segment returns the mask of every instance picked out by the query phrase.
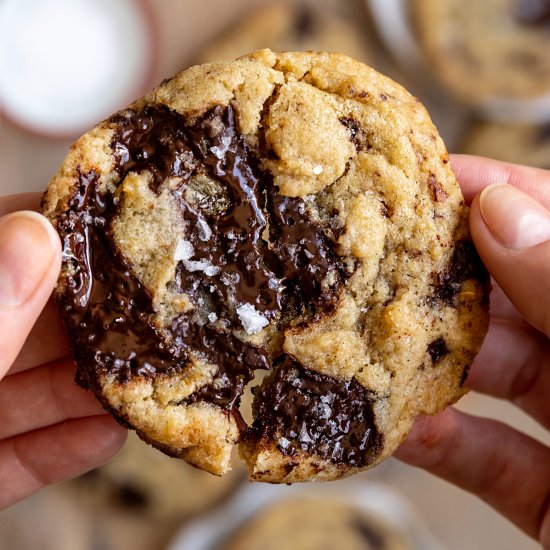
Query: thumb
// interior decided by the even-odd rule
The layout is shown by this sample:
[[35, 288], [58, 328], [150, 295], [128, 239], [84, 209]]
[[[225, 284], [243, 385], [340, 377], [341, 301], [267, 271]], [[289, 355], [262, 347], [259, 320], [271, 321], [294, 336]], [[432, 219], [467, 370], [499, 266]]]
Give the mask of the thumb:
[[48, 300], [59, 274], [61, 259], [61, 249], [59, 239], [54, 229], [47, 219], [35, 212], [25, 211], [7, 215], [0, 219], [0, 379], [4, 376], [16, 358], [37, 318]]
[[550, 337], [550, 211], [530, 196], [507, 184], [496, 184], [486, 188], [474, 200], [470, 215], [471, 232], [478, 251], [484, 263], [494, 278], [524, 318], [543, 333]]

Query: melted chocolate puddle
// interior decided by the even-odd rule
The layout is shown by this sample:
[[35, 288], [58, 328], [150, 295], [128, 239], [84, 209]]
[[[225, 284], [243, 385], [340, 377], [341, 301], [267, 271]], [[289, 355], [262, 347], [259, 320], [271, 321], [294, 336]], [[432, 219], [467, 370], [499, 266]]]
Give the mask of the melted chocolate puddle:
[[150, 295], [133, 276], [123, 261], [112, 248], [109, 236], [109, 223], [116, 209], [112, 195], [100, 196], [97, 191], [97, 174], [80, 175], [80, 185], [69, 205], [71, 209], [68, 214], [59, 224], [58, 229], [63, 239], [63, 260], [74, 273], [61, 300], [61, 306], [70, 320], [68, 327], [75, 357], [79, 365], [78, 382], [85, 387], [94, 386], [96, 379], [92, 371], [115, 374], [121, 380], [158, 371], [168, 371], [174, 369], [176, 362], [158, 333], [147, 321], [147, 317], [152, 311]]
[[[242, 429], [246, 428], [238, 410], [240, 395], [256, 369], [269, 369], [274, 358], [264, 348], [241, 342], [232, 331], [242, 330], [244, 321], [238, 310], [245, 305], [258, 318], [281, 324], [287, 316], [312, 315], [330, 310], [347, 273], [333, 248], [334, 231], [311, 222], [304, 200], [279, 196], [270, 175], [259, 170], [256, 151], [252, 151], [238, 131], [233, 108], [215, 107], [192, 126], [180, 115], [165, 107], [149, 106], [139, 112], [129, 110], [110, 119], [117, 129], [112, 143], [121, 182], [129, 172], [151, 172], [151, 189], [158, 194], [167, 177], [181, 178], [173, 192], [181, 210], [186, 240], [183, 244], [186, 251], [175, 272], [176, 289], [187, 294], [199, 311], [206, 300], [214, 309], [210, 315], [183, 314], [161, 331], [151, 323], [154, 312], [151, 296], [134, 275], [112, 240], [111, 225], [118, 209], [114, 195], [98, 193], [96, 173], [80, 174], [80, 185], [58, 227], [64, 243], [64, 260], [73, 274], [61, 300], [79, 368], [77, 381], [85, 387], [96, 387], [99, 374], [114, 376], [120, 381], [185, 370], [192, 353], [219, 367], [213, 382], [195, 392], [185, 402], [208, 401], [234, 414]], [[283, 364], [277, 373], [277, 388], [263, 388], [254, 406], [257, 419], [250, 434], [253, 438], [265, 430], [285, 433], [290, 446], [353, 465], [367, 464], [379, 450], [381, 439], [375, 430], [370, 395], [356, 382], [343, 382], [308, 371], [292, 361], [292, 372], [301, 371], [299, 391], [286, 380], [289, 360], [282, 357]], [[189, 200], [195, 182], [205, 180], [221, 191], [202, 200]], [[315, 419], [313, 400], [325, 395], [330, 401], [330, 414]], [[301, 436], [307, 424], [311, 428], [310, 442]], [[220, 208], [211, 207], [218, 198]], [[271, 406], [272, 414], [264, 414]]]
[[[489, 286], [489, 276], [483, 265], [475, 248], [473, 242], [464, 240], [456, 242], [453, 256], [446, 271], [441, 273], [434, 274], [433, 294], [427, 301], [436, 308], [438, 304], [451, 305], [456, 305], [456, 301], [460, 292], [462, 283], [469, 279], [475, 279], [481, 282], [484, 286]], [[489, 293], [484, 293], [487, 298]]]
[[293, 457], [298, 449], [330, 460], [335, 463], [344, 463], [351, 466], [362, 467], [372, 462], [381, 450], [383, 439], [375, 427], [372, 407], [373, 395], [356, 381], [337, 382], [332, 378], [304, 368], [287, 356], [274, 373], [269, 384], [264, 384], [257, 394], [254, 405], [256, 419], [250, 433], [251, 438], [268, 437], [277, 437], [279, 451]]

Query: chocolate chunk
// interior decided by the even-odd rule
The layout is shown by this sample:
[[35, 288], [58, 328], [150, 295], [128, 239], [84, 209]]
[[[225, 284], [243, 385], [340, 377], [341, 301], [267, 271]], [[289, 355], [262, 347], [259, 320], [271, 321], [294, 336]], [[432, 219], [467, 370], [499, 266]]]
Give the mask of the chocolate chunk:
[[[142, 158], [141, 150], [144, 146], [151, 153], [138, 166], [127, 162], [120, 165], [121, 177], [130, 169], [150, 170], [165, 177], [182, 174], [181, 164], [177, 164], [179, 172], [170, 174], [163, 171], [168, 164], [164, 158], [167, 153], [170, 159], [184, 157], [186, 165], [220, 183], [228, 194], [229, 207], [222, 213], [211, 215], [205, 214], [187, 201], [185, 182], [175, 193], [182, 210], [183, 217], [190, 229], [188, 240], [193, 245], [194, 253], [189, 259], [191, 268], [198, 265], [206, 265], [223, 272], [223, 277], [207, 276], [198, 270], [186, 274], [182, 290], [192, 294], [199, 284], [215, 294], [218, 301], [224, 303], [233, 300], [239, 303], [249, 303], [268, 318], [281, 309], [283, 294], [289, 295], [289, 287], [298, 288], [304, 301], [315, 302], [319, 289], [307, 277], [300, 281], [295, 280], [299, 270], [311, 272], [310, 261], [315, 256], [315, 266], [326, 263], [323, 273], [333, 269], [337, 259], [321, 230], [306, 217], [303, 200], [278, 197], [270, 175], [260, 172], [254, 154], [237, 130], [234, 109], [216, 107], [194, 125], [188, 127], [180, 115], [165, 108], [147, 107], [144, 113], [116, 120], [120, 127], [114, 145], [115, 151], [124, 151], [124, 158]], [[277, 221], [269, 226], [275, 250], [279, 244], [279, 261], [274, 260], [274, 252], [267, 250], [267, 244], [262, 238], [270, 214]], [[176, 145], [167, 151], [161, 147], [150, 146], [145, 138], [152, 137], [155, 144], [165, 141], [163, 137], [172, 133], [176, 135]], [[277, 231], [276, 225], [286, 222], [282, 212], [292, 208], [292, 215], [288, 222], [294, 225]], [[267, 189], [271, 197], [267, 213], [264, 196]], [[238, 318], [233, 314], [229, 321], [238, 326]], [[293, 245], [294, 255], [287, 253]], [[306, 265], [304, 254], [308, 256]], [[191, 172], [183, 175], [189, 177]]]
[[121, 380], [128, 380], [136, 376], [148, 376], [184, 369], [188, 362], [189, 349], [195, 349], [220, 367], [215, 382], [223, 377], [224, 383], [208, 396], [210, 401], [226, 409], [235, 408], [242, 389], [252, 378], [253, 369], [268, 369], [269, 364], [263, 351], [238, 341], [233, 335], [214, 330], [210, 327], [191, 323], [185, 318], [176, 319], [169, 338], [162, 336], [152, 325], [149, 318], [154, 313], [150, 295], [131, 273], [128, 267], [112, 248], [106, 222], [114, 209], [111, 194], [99, 200], [94, 178], [80, 178], [83, 183], [80, 188], [86, 199], [79, 194], [72, 201], [80, 206], [77, 216], [73, 210], [66, 223], [60, 224], [60, 231], [70, 231], [65, 240], [78, 246], [65, 245], [65, 261], [69, 261], [75, 273], [72, 279], [74, 285], [67, 289], [62, 304], [73, 320], [69, 328], [72, 338], [74, 351], [79, 367], [78, 381], [86, 388], [96, 380], [95, 372], [115, 375]]
[[429, 344], [427, 350], [432, 360], [432, 364], [436, 364], [444, 357], [450, 353], [446, 343], [443, 337], [440, 337], [433, 341]]
[[515, 50], [508, 53], [507, 58], [507, 63], [510, 67], [511, 70], [516, 70], [535, 74], [540, 64], [540, 56], [537, 52], [519, 51]]
[[[120, 183], [128, 173], [148, 171], [152, 174], [151, 189], [158, 193], [167, 178], [178, 177], [181, 181], [172, 192], [180, 207], [192, 253], [178, 264], [175, 276], [176, 290], [187, 293], [199, 308], [202, 298], [211, 303], [213, 317], [184, 314], [160, 331], [153, 325], [154, 311], [151, 297], [114, 245], [111, 226], [119, 208], [113, 195], [99, 193], [97, 173], [79, 174], [79, 184], [58, 227], [64, 243], [64, 261], [72, 274], [60, 302], [67, 314], [74, 353], [79, 366], [78, 381], [83, 387], [97, 387], [99, 375], [114, 375], [121, 381], [184, 370], [192, 353], [219, 367], [212, 383], [196, 391], [185, 402], [206, 401], [232, 411], [241, 428], [245, 426], [237, 409], [244, 386], [251, 380], [255, 369], [269, 369], [271, 360], [266, 350], [240, 341], [232, 331], [246, 327], [241, 308], [277, 322], [290, 312], [313, 315], [320, 309], [330, 309], [338, 290], [348, 274], [340, 264], [328, 229], [310, 221], [304, 200], [279, 196], [271, 175], [259, 169], [256, 151], [250, 148], [239, 133], [233, 108], [215, 107], [193, 124], [166, 107], [149, 106], [138, 112], [127, 110], [109, 120], [116, 128], [112, 143]], [[217, 197], [207, 193], [221, 193], [219, 207], [212, 206]], [[269, 243], [264, 239], [269, 225]]]
[[[228, 194], [229, 207], [222, 213], [207, 215], [200, 212], [185, 199], [185, 183], [175, 192], [182, 209], [183, 216], [191, 230], [189, 238], [196, 252], [189, 260], [203, 262], [222, 269], [225, 281], [231, 280], [231, 286], [217, 278], [187, 274], [188, 287], [198, 280], [209, 287], [215, 286], [218, 297], [223, 303], [229, 299], [228, 291], [234, 289], [236, 302], [247, 302], [269, 317], [280, 309], [283, 294], [289, 294], [289, 287], [299, 287], [300, 294], [309, 302], [315, 302], [319, 290], [306, 276], [302, 284], [296, 284], [300, 269], [310, 276], [313, 271], [326, 273], [333, 270], [338, 260], [322, 230], [307, 217], [303, 200], [281, 197], [276, 192], [271, 175], [260, 171], [256, 162], [257, 153], [253, 152], [237, 131], [234, 109], [215, 107], [193, 126], [186, 127], [183, 117], [167, 109], [158, 109], [153, 118], [157, 126], [166, 127], [178, 135], [184, 151], [192, 150], [196, 170], [200, 173], [206, 171], [207, 175], [220, 184]], [[261, 238], [269, 220], [273, 250], [267, 251], [267, 243]], [[148, 168], [156, 163], [156, 156], [150, 154], [149, 162], [141, 167]], [[132, 143], [124, 143], [122, 149], [132, 153]], [[119, 142], [129, 132], [123, 127], [119, 133]], [[278, 250], [280, 261], [274, 261], [274, 250]], [[189, 150], [181, 138], [186, 132]], [[154, 134], [166, 135], [167, 131], [157, 130]], [[289, 224], [283, 229], [277, 229], [278, 224]], [[310, 266], [313, 257], [316, 270]], [[267, 193], [269, 197], [267, 206], [264, 197]], [[204, 228], [209, 228], [205, 239]], [[144, 117], [137, 114], [138, 122]], [[141, 138], [133, 141], [143, 143]], [[294, 254], [288, 253], [291, 247]], [[135, 128], [130, 135], [135, 135]]]
[[287, 356], [258, 391], [253, 404], [254, 419], [250, 437], [258, 439], [265, 435], [277, 438], [280, 451], [286, 455], [293, 456], [300, 450], [331, 460], [335, 464], [363, 467], [373, 462], [382, 448], [383, 437], [377, 430], [372, 409], [373, 395], [356, 381], [341, 381], [306, 369]]
[[368, 150], [372, 148], [368, 140], [368, 137], [366, 133], [360, 125], [358, 121], [350, 117], [343, 117], [339, 119], [342, 124], [347, 127], [350, 132], [351, 136], [351, 140], [354, 144], [358, 152]]
[[430, 301], [434, 306], [442, 302], [448, 305], [454, 305], [456, 298], [460, 292], [462, 283], [470, 279], [474, 279], [487, 286], [489, 283], [489, 276], [478, 255], [473, 243], [474, 242], [463, 240], [456, 243], [452, 259], [446, 271], [435, 275], [434, 288], [434, 293]]
[[302, 313], [307, 305], [313, 314], [320, 308], [328, 310], [338, 288], [346, 276], [335, 252], [333, 242], [309, 220], [305, 212], [304, 200], [278, 195], [276, 188], [270, 187], [267, 194], [267, 210], [270, 216], [270, 250], [266, 254], [266, 261], [284, 284], [284, 292], [281, 298], [281, 305], [285, 311], [293, 309], [295, 313]]
[[298, 38], [304, 39], [312, 35], [315, 31], [317, 24], [314, 13], [311, 8], [306, 5], [300, 5], [295, 7], [294, 31]]
[[150, 500], [145, 491], [140, 487], [131, 482], [118, 484], [113, 486], [113, 498], [115, 502], [122, 507], [138, 511], [142, 511], [148, 507]]
[[515, 18], [522, 24], [537, 26], [550, 26], [550, 0], [516, 0]]
[[[241, 303], [249, 303], [269, 317], [279, 309], [280, 283], [263, 264], [261, 235], [267, 224], [261, 205], [260, 172], [256, 169], [252, 153], [236, 129], [233, 109], [215, 108], [193, 126], [187, 126], [182, 116], [165, 108], [147, 107], [144, 113], [136, 113], [134, 117], [116, 121], [120, 128], [114, 144], [115, 151], [123, 150], [128, 158], [142, 157], [140, 150], [144, 147], [151, 153], [137, 166], [126, 163], [121, 165], [121, 178], [127, 173], [127, 169], [147, 169], [166, 178], [170, 176], [183, 176], [186, 180], [194, 173], [206, 175], [219, 182], [228, 193], [230, 206], [221, 214], [207, 215], [185, 200], [186, 182], [175, 192], [189, 230], [188, 241], [192, 244], [194, 252], [187, 264], [190, 272], [184, 279], [187, 285], [180, 290], [189, 292], [197, 284], [205, 284], [209, 289], [214, 286], [217, 298], [224, 303], [232, 298]], [[175, 171], [165, 172], [167, 153], [169, 159], [185, 159], [186, 167], [193, 166], [193, 171], [184, 172], [182, 162], [172, 162]], [[220, 278], [205, 274], [200, 266], [209, 266], [212, 273], [221, 270], [233, 284], [224, 283]], [[175, 145], [168, 149], [154, 146], [173, 133], [175, 137]], [[142, 124], [144, 119], [153, 122], [153, 128], [148, 124]], [[153, 137], [153, 145], [148, 144], [147, 137]], [[238, 323], [237, 317], [233, 315], [231, 322]]]
[[200, 350], [210, 361], [218, 366], [218, 370], [211, 384], [202, 387], [184, 401], [188, 403], [200, 401], [206, 401], [217, 405], [226, 410], [232, 410], [236, 415], [239, 399], [247, 383], [252, 380], [254, 370], [270, 368], [270, 361], [264, 349], [244, 343], [230, 333], [212, 327], [191, 322], [188, 316], [184, 315], [174, 322], [171, 331], [174, 336], [174, 343], [178, 346], [193, 348]]
[[69, 205], [70, 209], [60, 222], [58, 228], [63, 244], [63, 262], [68, 265], [73, 274], [60, 300], [62, 308], [71, 321], [68, 326], [75, 357], [79, 366], [78, 382], [86, 388], [93, 384], [97, 377], [92, 372], [111, 373], [123, 379], [159, 371], [167, 372], [177, 367], [162, 338], [146, 319], [153, 312], [150, 295], [133, 276], [124, 261], [113, 248], [109, 235], [111, 219], [116, 209], [112, 195], [101, 196], [98, 192], [96, 175], [91, 173], [86, 175], [81, 174], [78, 188]]
[[448, 194], [443, 187], [437, 180], [434, 174], [430, 174], [428, 178], [428, 186], [430, 190], [431, 195], [434, 202], [443, 202], [448, 198]]
[[352, 524], [355, 530], [359, 533], [366, 543], [369, 550], [382, 550], [386, 548], [386, 541], [382, 535], [374, 526], [369, 523], [367, 519], [359, 516], [358, 516], [353, 519]]
[[192, 150], [188, 144], [188, 139], [182, 117], [165, 107], [158, 107], [148, 106], [139, 112], [128, 110], [111, 118], [110, 122], [115, 125], [117, 129], [112, 144], [117, 164], [116, 168], [121, 176], [133, 171], [139, 173], [148, 169], [153, 175], [152, 187], [156, 190], [166, 178], [173, 176], [180, 177], [189, 177], [195, 167], [195, 162]]
[[284, 469], [286, 473], [287, 476], [293, 472], [295, 468], [299, 465], [297, 462], [289, 462], [284, 465]]
[[459, 384], [460, 387], [463, 387], [467, 379], [469, 373], [470, 367], [469, 365], [466, 365], [462, 373], [461, 378]]
[[451, 281], [458, 282], [463, 282], [469, 279], [483, 280], [487, 278], [487, 273], [480, 259], [476, 249], [472, 241], [466, 240], [461, 240], [456, 243], [448, 276]]

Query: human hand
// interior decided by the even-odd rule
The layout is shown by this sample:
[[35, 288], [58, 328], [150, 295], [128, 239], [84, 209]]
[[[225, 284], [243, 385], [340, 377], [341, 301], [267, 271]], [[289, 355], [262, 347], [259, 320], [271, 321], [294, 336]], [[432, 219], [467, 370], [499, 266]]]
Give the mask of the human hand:
[[58, 276], [61, 262], [61, 250], [58, 236], [47, 220], [31, 210], [38, 207], [39, 196], [35, 193], [0, 198], [0, 255], [0, 510], [46, 485], [76, 476], [108, 460], [122, 447], [127, 434], [103, 410], [92, 394], [77, 387], [73, 381], [75, 368], [69, 354], [55, 306], [49, 299]]
[[[488, 336], [465, 384], [473, 390], [511, 401], [549, 430], [550, 422], [550, 209], [550, 171], [517, 166], [487, 159], [458, 155], [450, 159], [467, 201], [471, 202], [470, 227], [477, 250], [496, 282], [491, 298], [491, 322]], [[545, 548], [550, 548], [550, 448], [502, 423], [473, 416], [449, 408], [437, 416], [420, 418], [396, 454], [403, 461], [426, 470], [477, 495], [527, 533], [541, 542]], [[509, 182], [507, 186], [491, 186], [496, 182]]]

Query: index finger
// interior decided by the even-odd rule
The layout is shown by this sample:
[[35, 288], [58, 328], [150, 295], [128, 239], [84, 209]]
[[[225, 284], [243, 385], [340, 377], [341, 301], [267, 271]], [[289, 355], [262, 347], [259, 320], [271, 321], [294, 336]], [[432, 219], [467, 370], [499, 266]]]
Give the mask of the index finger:
[[[29, 369], [65, 356], [70, 352], [64, 334], [64, 330], [58, 315], [56, 305], [50, 300], [32, 329], [21, 351], [8, 372], [13, 373]], [[0, 217], [21, 210], [39, 210], [41, 193], [24, 193], [0, 197]]]
[[471, 202], [476, 194], [489, 185], [496, 183], [509, 183], [530, 195], [546, 207], [550, 209], [550, 171], [546, 170], [513, 164], [477, 156], [451, 154], [451, 166], [458, 180], [467, 203]]
[[70, 350], [64, 327], [59, 315], [57, 305], [52, 298], [50, 299], [32, 329], [23, 347], [8, 372], [12, 374], [26, 370], [48, 363], [66, 356], [70, 354]]

